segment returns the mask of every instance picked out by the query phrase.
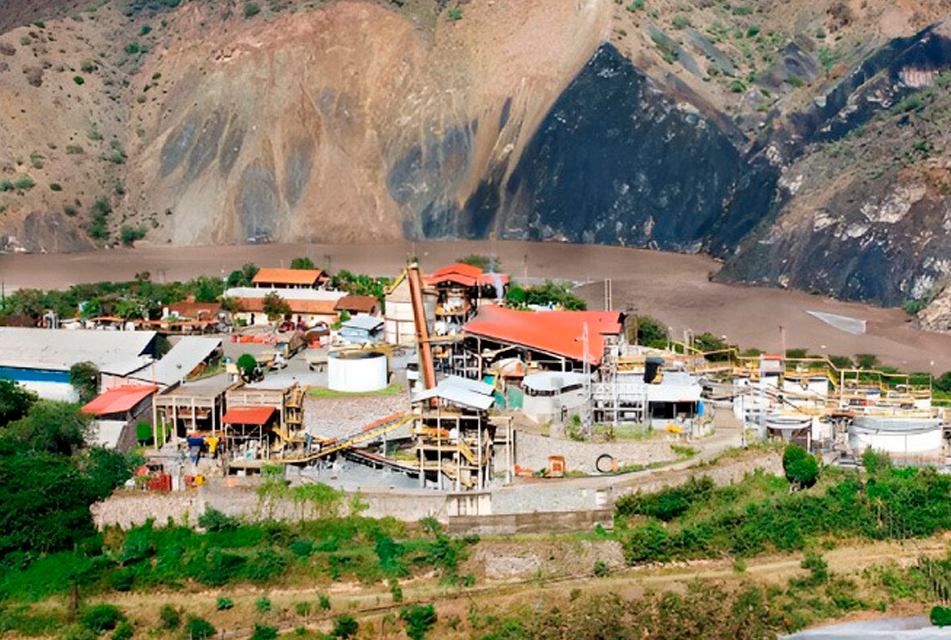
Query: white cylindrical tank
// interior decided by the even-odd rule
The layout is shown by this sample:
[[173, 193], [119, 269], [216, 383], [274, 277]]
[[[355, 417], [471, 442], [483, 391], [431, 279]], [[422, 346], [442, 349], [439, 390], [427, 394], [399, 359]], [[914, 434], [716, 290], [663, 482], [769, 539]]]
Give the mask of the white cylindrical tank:
[[369, 392], [384, 389], [388, 383], [388, 364], [386, 354], [378, 351], [359, 351], [357, 352], [333, 352], [328, 355], [328, 366], [329, 388], [336, 391], [347, 392]]
[[938, 419], [909, 419], [874, 417], [860, 417], [848, 428], [849, 445], [853, 450], [861, 452], [868, 448], [890, 454], [919, 454], [940, 452], [943, 445], [943, 423]]

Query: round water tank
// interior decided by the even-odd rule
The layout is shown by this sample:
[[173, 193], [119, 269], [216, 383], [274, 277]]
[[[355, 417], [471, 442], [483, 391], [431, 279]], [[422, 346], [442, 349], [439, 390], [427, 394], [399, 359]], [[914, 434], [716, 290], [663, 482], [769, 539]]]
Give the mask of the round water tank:
[[328, 364], [329, 389], [337, 391], [346, 392], [369, 392], [384, 389], [388, 383], [388, 366], [386, 354], [376, 351], [366, 351], [346, 352], [342, 351], [329, 353]]

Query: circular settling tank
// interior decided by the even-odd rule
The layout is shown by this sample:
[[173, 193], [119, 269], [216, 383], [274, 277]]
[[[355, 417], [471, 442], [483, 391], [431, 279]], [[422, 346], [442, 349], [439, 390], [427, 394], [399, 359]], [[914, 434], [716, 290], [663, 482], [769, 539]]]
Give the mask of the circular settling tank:
[[386, 388], [388, 381], [388, 366], [386, 354], [376, 351], [362, 351], [358, 352], [334, 352], [329, 354], [328, 365], [329, 388], [336, 391], [347, 392], [365, 392], [376, 391]]

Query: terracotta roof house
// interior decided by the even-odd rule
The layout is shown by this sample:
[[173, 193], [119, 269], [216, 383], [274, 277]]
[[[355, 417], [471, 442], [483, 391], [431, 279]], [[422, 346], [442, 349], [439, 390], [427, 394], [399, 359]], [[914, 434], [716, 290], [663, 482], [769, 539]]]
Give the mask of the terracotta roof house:
[[347, 295], [336, 302], [335, 309], [338, 311], [346, 311], [353, 315], [361, 314], [372, 315], [377, 315], [379, 310], [379, 301], [374, 296], [356, 295]]
[[290, 289], [312, 288], [316, 289], [329, 279], [320, 269], [299, 269], [261, 268], [252, 279], [252, 285], [257, 288]]

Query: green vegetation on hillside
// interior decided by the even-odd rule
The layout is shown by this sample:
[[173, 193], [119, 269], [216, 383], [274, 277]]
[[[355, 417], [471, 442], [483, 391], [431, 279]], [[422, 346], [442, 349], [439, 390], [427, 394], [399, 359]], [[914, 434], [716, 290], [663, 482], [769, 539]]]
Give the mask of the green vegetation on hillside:
[[733, 485], [716, 487], [707, 479], [692, 480], [689, 484], [647, 495], [635, 494], [620, 498], [616, 504], [617, 519], [626, 557], [630, 564], [719, 557], [729, 555], [750, 556], [771, 551], [798, 551], [820, 543], [841, 540], [900, 540], [926, 537], [951, 529], [951, 478], [931, 468], [892, 468], [885, 459], [870, 453], [865, 458], [865, 475], [836, 468], [825, 469], [823, 479], [810, 489], [790, 492], [790, 486], [808, 486], [811, 476], [806, 457], [788, 454], [790, 481], [758, 472]]

